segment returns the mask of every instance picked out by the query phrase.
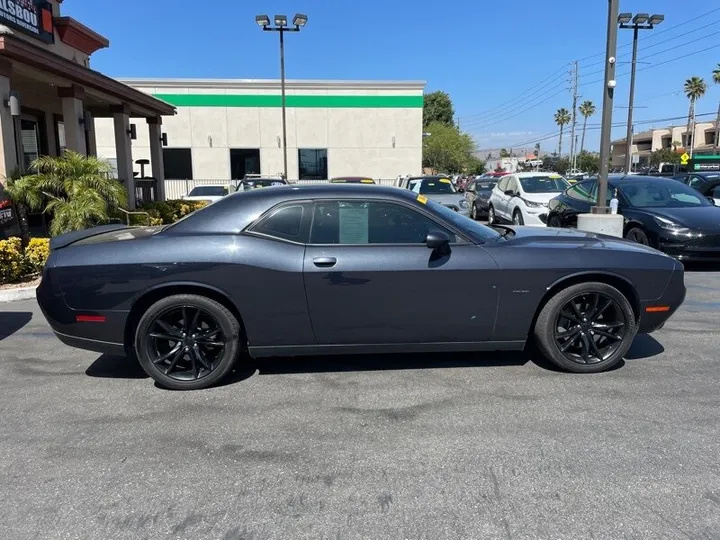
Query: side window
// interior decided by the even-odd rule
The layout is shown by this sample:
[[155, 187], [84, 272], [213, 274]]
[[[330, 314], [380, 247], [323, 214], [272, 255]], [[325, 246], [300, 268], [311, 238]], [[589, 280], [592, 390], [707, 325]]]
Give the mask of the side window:
[[498, 189], [503, 192], [506, 191], [508, 183], [509, 178], [507, 177], [503, 177], [498, 183]]
[[423, 180], [411, 180], [408, 185], [408, 189], [419, 194], [422, 181]]
[[474, 182], [470, 182], [467, 184], [466, 191], [473, 193], [477, 191], [476, 190], [477, 182], [473, 181]]
[[703, 184], [704, 180], [701, 176], [692, 175], [688, 181], [688, 185], [693, 188], [698, 188]]
[[714, 199], [716, 199], [720, 200], [720, 185], [716, 185], [712, 190], [710, 194]]
[[311, 207], [308, 203], [285, 205], [277, 209], [249, 229], [252, 232], [284, 240], [301, 243], [307, 243], [307, 225], [308, 219], [305, 219]]
[[424, 244], [428, 233], [433, 230], [439, 230], [449, 235], [452, 243], [456, 241], [455, 235], [429, 218], [414, 210], [398, 204], [375, 201], [356, 201], [316, 201], [309, 243], [316, 244], [365, 245], [376, 244]]
[[519, 192], [518, 191], [518, 184], [515, 178], [514, 177], [510, 177], [507, 183], [507, 186], [504, 191], [512, 191], [515, 193]]
[[595, 201], [595, 197], [593, 197], [597, 183], [593, 181], [594, 182], [582, 183], [577, 184], [566, 191], [567, 196], [572, 199], [590, 203]]

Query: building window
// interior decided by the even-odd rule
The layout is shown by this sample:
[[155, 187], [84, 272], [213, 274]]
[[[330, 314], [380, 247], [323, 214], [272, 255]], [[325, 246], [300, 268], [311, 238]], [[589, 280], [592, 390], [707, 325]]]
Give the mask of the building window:
[[163, 148], [163, 156], [165, 175], [165, 179], [182, 180], [189, 180], [193, 179], [192, 157], [191, 149], [187, 148]]
[[260, 149], [230, 149], [230, 157], [231, 179], [236, 180], [243, 180], [247, 174], [260, 174]]
[[57, 137], [56, 144], [57, 142], [58, 155], [62, 155], [66, 148], [66, 139], [65, 135], [64, 122], [60, 120], [56, 122], [56, 129]]
[[299, 177], [300, 180], [317, 180], [328, 179], [327, 149], [298, 149]]

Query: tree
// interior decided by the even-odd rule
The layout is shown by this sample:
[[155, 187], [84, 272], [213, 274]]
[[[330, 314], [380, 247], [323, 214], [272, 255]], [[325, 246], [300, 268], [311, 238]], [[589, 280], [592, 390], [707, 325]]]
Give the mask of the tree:
[[583, 123], [582, 135], [581, 140], [580, 153], [581, 155], [584, 149], [585, 137], [586, 133], [587, 121], [589, 117], [595, 114], [596, 108], [592, 101], [587, 100], [582, 103], [579, 108], [580, 112], [584, 118]]
[[469, 175], [483, 175], [486, 171], [487, 163], [483, 160], [472, 154], [469, 158], [465, 168], [465, 172]]
[[507, 158], [511, 157], [511, 155], [509, 151], [504, 148], [503, 147], [500, 151], [500, 158]]
[[4, 188], [5, 192], [12, 202], [16, 212], [20, 233], [21, 240], [23, 247], [27, 246], [30, 240], [30, 231], [28, 219], [29, 209], [42, 206], [43, 196], [34, 186], [28, 177], [23, 178], [20, 169], [15, 169], [6, 180]]
[[580, 170], [589, 174], [597, 174], [599, 170], [599, 163], [600, 163], [598, 154], [585, 151], [581, 151], [578, 157], [578, 166]]
[[559, 174], [565, 175], [571, 166], [570, 160], [566, 158], [560, 158], [554, 163], [553, 170]]
[[680, 164], [680, 154], [676, 151], [670, 148], [662, 148], [664, 149], [659, 149], [651, 153], [650, 158], [650, 165], [658, 167], [662, 163]]
[[558, 151], [558, 155], [562, 157], [562, 145], [564, 125], [568, 124], [571, 120], [570, 112], [565, 108], [561, 108], [555, 113], [554, 118], [556, 124], [560, 126], [560, 135]]
[[691, 139], [692, 141], [694, 138], [695, 116], [695, 109], [696, 101], [702, 97], [703, 97], [707, 90], [707, 85], [704, 79], [696, 76], [686, 80], [684, 87], [684, 91], [690, 102], [687, 131], [686, 146], [692, 147]]
[[[715, 132], [715, 136], [714, 145], [716, 149], [720, 146], [720, 103], [718, 106], [718, 114], [716, 119]], [[716, 68], [713, 72], [713, 82], [720, 85], [720, 63], [718, 63]]]
[[24, 176], [12, 182], [12, 186], [6, 191], [14, 201], [20, 201], [33, 210], [52, 214], [53, 218], [50, 227], [50, 234], [54, 236], [107, 222], [112, 211], [127, 204], [127, 195], [125, 189], [121, 183], [111, 178], [112, 168], [109, 163], [95, 157], [86, 157], [78, 153], [66, 150], [61, 157], [41, 156], [32, 163], [31, 169], [35, 174]]
[[427, 128], [434, 123], [439, 123], [448, 126], [454, 126], [454, 108], [450, 97], [446, 92], [440, 91], [435, 91], [424, 96], [423, 115], [423, 126]]
[[428, 125], [429, 136], [425, 138], [423, 153], [423, 166], [431, 168], [435, 172], [457, 173], [462, 172], [468, 165], [473, 163], [475, 148], [475, 143], [469, 134], [458, 131], [454, 126], [444, 124], [439, 121]]

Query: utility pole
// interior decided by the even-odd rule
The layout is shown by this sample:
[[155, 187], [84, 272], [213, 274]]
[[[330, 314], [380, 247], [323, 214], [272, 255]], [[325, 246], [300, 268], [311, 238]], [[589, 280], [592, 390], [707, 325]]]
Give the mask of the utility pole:
[[716, 120], [715, 131], [715, 150], [717, 151], [720, 146], [720, 102], [718, 106], [718, 111]]
[[576, 139], [575, 134], [577, 119], [577, 104], [579, 97], [578, 93], [579, 73], [579, 64], [576, 60], [570, 73], [572, 77], [571, 81], [573, 96], [571, 138], [571, 168], [576, 169]]
[[456, 120], [457, 130], [460, 131], [460, 119], [459, 116]]

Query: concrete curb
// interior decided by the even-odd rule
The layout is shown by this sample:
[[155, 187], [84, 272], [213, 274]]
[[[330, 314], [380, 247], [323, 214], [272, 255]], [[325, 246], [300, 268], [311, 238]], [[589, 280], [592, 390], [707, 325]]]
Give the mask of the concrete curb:
[[36, 297], [36, 286], [31, 287], [27, 287], [12, 289], [0, 290], [0, 303], [4, 303], [22, 300], [35, 299]]

